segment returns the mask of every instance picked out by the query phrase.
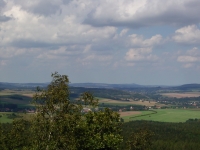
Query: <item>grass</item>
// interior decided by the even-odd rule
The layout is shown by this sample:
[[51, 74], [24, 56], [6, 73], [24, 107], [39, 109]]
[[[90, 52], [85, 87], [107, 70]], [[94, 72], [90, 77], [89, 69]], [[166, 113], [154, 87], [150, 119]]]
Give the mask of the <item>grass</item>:
[[35, 115], [31, 113], [25, 113], [27, 114], [23, 113], [11, 112], [0, 112], [0, 117], [1, 115], [0, 119], [0, 123], [12, 123], [14, 119], [13, 119], [8, 118], [8, 116], [12, 114], [13, 113], [17, 115], [17, 117], [15, 119], [19, 119], [22, 118], [26, 120], [28, 120], [33, 116], [31, 115]]
[[[126, 120], [124, 121], [132, 120], [130, 121], [137, 120], [149, 120], [163, 122], [184, 122], [189, 119], [193, 119], [198, 118], [196, 119], [200, 118], [200, 110], [195, 110], [179, 109], [156, 109], [157, 113], [151, 115], [149, 111], [142, 111], [142, 114], [148, 114], [149, 112], [149, 115], [141, 116], [141, 114], [139, 115], [128, 116], [122, 117]], [[134, 117], [137, 116], [139, 117]]]
[[141, 113], [140, 114], [127, 116], [122, 117], [126, 123], [127, 122], [128, 122], [132, 120], [131, 117], [141, 116], [142, 115], [146, 115], [151, 113], [151, 111], [140, 111]]
[[1, 112], [0, 115], [1, 116], [0, 119], [0, 123], [9, 123], [13, 122], [13, 119], [9, 119], [8, 116], [8, 114], [11, 114], [13, 112]]

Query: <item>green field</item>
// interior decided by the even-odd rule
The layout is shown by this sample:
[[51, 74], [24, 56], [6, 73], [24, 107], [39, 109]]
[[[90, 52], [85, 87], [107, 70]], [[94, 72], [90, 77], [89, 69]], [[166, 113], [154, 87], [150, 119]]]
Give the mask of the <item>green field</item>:
[[[127, 116], [126, 116], [122, 118], [126, 121], [141, 120], [149, 120], [163, 122], [184, 122], [189, 119], [195, 119], [195, 118], [199, 119], [200, 117], [200, 108], [199, 110], [185, 109], [156, 109], [157, 113], [153, 114], [151, 114], [149, 113], [153, 113], [149, 111], [142, 111], [142, 114], [137, 115]], [[149, 115], [142, 116], [140, 115], [145, 115], [143, 114], [149, 114]], [[138, 117], [135, 117], [136, 116]]]
[[[127, 122], [134, 120], [130, 117], [134, 117], [138, 116], [139, 119], [140, 117], [139, 116], [143, 115], [147, 115], [153, 112], [149, 111], [140, 111], [141, 113], [140, 114], [127, 116], [122, 117], [126, 123]], [[136, 118], [136, 120], [137, 120], [137, 119]]]
[[10, 123], [14, 120], [13, 119], [9, 119], [8, 116], [8, 114], [11, 114], [13, 112], [0, 112], [0, 117], [1, 115], [0, 119], [0, 123]]
[[[29, 120], [32, 116], [34, 114], [30, 113], [25, 113], [27, 114], [23, 113], [11, 112], [0, 112], [0, 117], [1, 115], [0, 119], [0, 123], [9, 123], [13, 122], [14, 119], [19, 119], [24, 118], [22, 119]], [[15, 118], [11, 118], [13, 119], [9, 118], [9, 115], [13, 115], [11, 114], [15, 114]]]

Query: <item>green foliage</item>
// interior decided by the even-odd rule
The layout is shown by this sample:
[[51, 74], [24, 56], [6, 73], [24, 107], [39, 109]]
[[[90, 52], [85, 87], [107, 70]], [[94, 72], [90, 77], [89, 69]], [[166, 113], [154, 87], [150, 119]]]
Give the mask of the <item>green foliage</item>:
[[79, 143], [81, 143], [80, 147], [77, 149], [107, 149], [114, 150], [118, 149], [121, 142], [122, 142], [122, 138], [120, 134], [121, 129], [121, 125], [120, 121], [119, 114], [110, 110], [110, 109], [107, 108], [103, 111], [93, 112], [91, 111], [88, 113], [84, 115], [85, 121], [81, 128], [79, 128], [78, 132], [76, 135], [80, 135], [78, 133], [81, 133], [82, 135], [80, 139], [78, 136], [76, 137], [79, 141]]
[[[0, 144], [1, 144], [0, 149], [5, 150], [9, 149], [18, 150], [80, 150], [115, 150], [119, 149], [123, 140], [121, 133], [122, 131], [122, 123], [119, 114], [107, 108], [98, 111], [98, 100], [94, 98], [92, 94], [89, 92], [82, 93], [80, 100], [72, 101], [70, 99], [70, 93], [68, 85], [69, 81], [67, 75], [61, 75], [56, 72], [52, 74], [52, 81], [45, 90], [38, 88], [33, 98], [33, 102], [36, 107], [36, 113], [28, 120], [18, 119], [8, 126], [5, 123], [0, 129], [1, 135], [2, 133]], [[149, 133], [143, 132], [135, 133], [132, 137], [129, 143], [130, 146], [135, 145], [134, 142], [137, 142], [137, 147], [148, 148], [149, 138]], [[88, 110], [88, 112], [83, 112], [84, 108]]]
[[153, 135], [153, 132], [149, 131], [151, 130], [143, 129], [138, 130], [140, 131], [133, 132], [128, 141], [127, 140], [128, 150], [149, 150], [152, 143], [151, 144], [151, 139]]
[[2, 150], [6, 150], [7, 148], [6, 147], [5, 140], [5, 136], [6, 132], [2, 129], [2, 125], [0, 122], [0, 149]]
[[[90, 113], [83, 114], [82, 111], [84, 107], [93, 108], [97, 108], [98, 102], [89, 92], [83, 93], [81, 97], [79, 102], [71, 102], [69, 98], [70, 93], [68, 85], [69, 81], [67, 76], [63, 75], [59, 75], [56, 71], [56, 73], [52, 74], [53, 79], [51, 83], [46, 90], [37, 89], [38, 90], [34, 97], [34, 103], [37, 107], [37, 113], [33, 119], [31, 128], [33, 141], [33, 147], [36, 149], [47, 149], [51, 150], [56, 149], [68, 149], [72, 150], [79, 149], [118, 149], [119, 145], [123, 138], [120, 135], [120, 120], [118, 114], [106, 108], [104, 111], [95, 111], [95, 109], [91, 109]], [[83, 102], [84, 106], [80, 103]]]
[[14, 120], [12, 124], [0, 124], [1, 128], [1, 136], [0, 145], [0, 149], [5, 150], [11, 150], [9, 149], [20, 150], [25, 149], [29, 147], [31, 142], [30, 137], [31, 137], [29, 131], [30, 122], [22, 119], [18, 120]]
[[[139, 128], [149, 128], [147, 129], [154, 133], [154, 135], [149, 139], [151, 144], [148, 149], [155, 150], [178, 150], [176, 149], [185, 150], [195, 150], [200, 149], [200, 145], [199, 140], [200, 142], [200, 129], [199, 131], [200, 125], [199, 120], [195, 120], [197, 121], [190, 121], [183, 123], [173, 123], [165, 122], [145, 121], [136, 121], [128, 122], [123, 124], [123, 129], [122, 136], [124, 137], [124, 141], [123, 146], [121, 149], [125, 149], [126, 145], [127, 145], [126, 141], [127, 141], [134, 138], [130, 138], [130, 135], [132, 135], [132, 133], [137, 133]], [[144, 132], [143, 129], [142, 132]]]

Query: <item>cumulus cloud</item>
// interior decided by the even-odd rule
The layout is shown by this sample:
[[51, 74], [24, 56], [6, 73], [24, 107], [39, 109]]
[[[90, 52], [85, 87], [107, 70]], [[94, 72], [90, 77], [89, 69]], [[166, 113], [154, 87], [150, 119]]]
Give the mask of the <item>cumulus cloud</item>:
[[152, 37], [148, 39], [144, 39], [144, 37], [140, 35], [134, 34], [130, 35], [129, 34], [129, 38], [131, 45], [136, 46], [150, 47], [161, 44], [162, 40], [162, 36], [161, 35], [157, 35], [153, 36]]
[[[59, 68], [64, 71], [68, 66], [72, 72], [75, 70], [85, 71], [84, 67], [91, 68], [99, 68], [95, 66], [103, 66], [101, 69], [109, 72], [114, 66], [117, 71], [118, 68], [126, 70], [127, 65], [137, 67], [144, 66], [145, 71], [147, 65], [158, 64], [157, 62], [161, 62], [162, 53], [166, 52], [171, 53], [169, 47], [177, 46], [176, 43], [188, 43], [195, 47], [199, 47], [199, 29], [195, 24], [200, 23], [200, 16], [199, 4], [199, 0], [170, 0], [166, 1], [156, 0], [122, 0], [118, 1], [110, 0], [103, 0], [99, 1], [91, 0], [36, 0], [32, 1], [16, 0], [0, 0], [0, 62], [1, 66], [8, 65], [1, 68], [11, 68], [10, 70], [20, 67], [27, 71], [26, 68], [33, 68], [34, 72], [42, 71], [44, 67], [50, 70]], [[187, 67], [194, 67], [199, 61], [199, 48], [175, 55], [176, 61]], [[174, 32], [178, 28], [173, 37], [175, 43], [166, 43], [165, 37]], [[169, 61], [167, 55], [163, 61]], [[160, 68], [163, 68], [162, 64], [160, 63]], [[166, 42], [172, 42], [170, 39]], [[172, 57], [170, 60], [174, 60]]]
[[5, 48], [0, 48], [0, 58], [11, 58], [17, 56], [22, 55], [27, 51], [24, 49], [16, 49], [13, 47], [9, 47]]
[[130, 49], [126, 54], [125, 59], [128, 61], [154, 61], [158, 60], [158, 57], [155, 55], [151, 54], [152, 50], [152, 48], [137, 48], [133, 49]]
[[52, 50], [48, 50], [44, 51], [44, 49], [42, 53], [42, 50], [37, 57], [39, 59], [60, 59], [64, 58], [62, 59], [66, 59], [70, 57], [72, 58], [70, 59], [74, 59], [75, 56], [80, 55], [81, 55], [81, 53], [85, 52], [85, 51], [81, 49], [85, 47], [81, 46], [74, 45], [72, 46], [62, 46], [57, 49]]
[[19, 5], [21, 9], [23, 9], [29, 12], [39, 15], [49, 16], [53, 14], [55, 14], [60, 11], [61, 11], [60, 5], [63, 3], [59, 0], [55, 1], [57, 0], [50, 0], [52, 1], [46, 0], [36, 0], [29, 2], [31, 1], [18, 0], [14, 0], [16, 1], [13, 1], [15, 5]]
[[199, 58], [198, 57], [190, 56], [179, 56], [177, 59], [178, 62], [194, 62], [199, 61]]
[[18, 47], [28, 47], [26, 48], [35, 47], [50, 47], [59, 45], [80, 44], [86, 44], [91, 42], [94, 43], [110, 39], [116, 32], [116, 27], [109, 27], [95, 28], [88, 25], [84, 25], [79, 22], [79, 18], [75, 15], [65, 14], [59, 17], [55, 17], [49, 18], [51, 17], [38, 16], [28, 12], [18, 6], [13, 6], [5, 12], [6, 16], [12, 16], [14, 19], [9, 22], [9, 24], [4, 24], [1, 26], [2, 30], [0, 33], [0, 37], [3, 37], [1, 42], [5, 45], [10, 45]]
[[194, 48], [185, 52], [185, 53], [186, 54], [180, 55], [177, 57], [177, 61], [183, 64], [183, 67], [188, 68], [195, 66], [198, 66], [200, 62], [200, 50], [198, 48], [194, 47]]
[[5, 22], [11, 19], [11, 17], [8, 17], [4, 15], [0, 16], [0, 22]]
[[11, 19], [11, 17], [8, 17], [3, 14], [3, 10], [6, 4], [3, 0], [0, 0], [0, 22], [5, 22]]
[[198, 44], [199, 46], [200, 42], [200, 31], [196, 25], [189, 25], [191, 26], [187, 26], [179, 29], [175, 31], [175, 35], [173, 36], [173, 40], [178, 43], [189, 44]]
[[112, 59], [112, 56], [106, 56], [102, 55], [90, 54], [92, 55], [88, 55], [82, 58], [78, 58], [77, 61], [83, 63], [87, 62], [91, 62], [91, 60], [94, 61], [98, 62], [96, 61], [98, 61], [106, 63], [104, 62], [109, 61]]
[[200, 13], [199, 5], [200, 3], [198, 0], [175, 0], [177, 1], [171, 0], [165, 1], [164, 5], [162, 0], [139, 0], [141, 1], [133, 0], [122, 0], [120, 1], [110, 0], [108, 1], [99, 1], [99, 5], [94, 5], [94, 7], [87, 16], [83, 23], [89, 24], [95, 26], [127, 26], [132, 28], [136, 28], [144, 26], [159, 25], [188, 25], [192, 23], [195, 24], [200, 22], [200, 15], [196, 15]]

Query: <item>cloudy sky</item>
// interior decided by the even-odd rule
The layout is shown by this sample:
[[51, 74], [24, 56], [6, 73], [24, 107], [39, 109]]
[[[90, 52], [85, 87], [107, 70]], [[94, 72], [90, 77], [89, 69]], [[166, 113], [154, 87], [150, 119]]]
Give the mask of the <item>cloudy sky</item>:
[[105, 83], [134, 83], [146, 85], [178, 85], [188, 83], [200, 83], [200, 0], [35, 0], [31, 1], [23, 0], [0, 0], [0, 82], [47, 82], [51, 80], [51, 73], [57, 71], [61, 74], [67, 74], [72, 83], [88, 82]]

